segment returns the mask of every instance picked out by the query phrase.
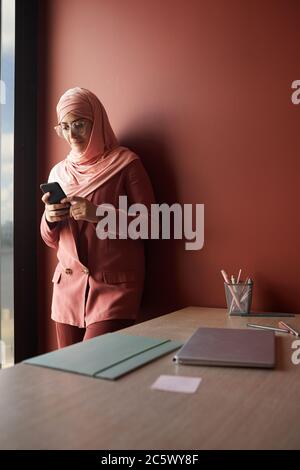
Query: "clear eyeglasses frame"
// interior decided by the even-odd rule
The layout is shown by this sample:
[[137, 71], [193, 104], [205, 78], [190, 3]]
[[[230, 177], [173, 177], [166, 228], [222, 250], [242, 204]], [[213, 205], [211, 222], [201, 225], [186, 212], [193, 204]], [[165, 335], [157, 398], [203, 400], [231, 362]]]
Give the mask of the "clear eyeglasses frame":
[[86, 134], [87, 132], [88, 127], [91, 121], [87, 119], [77, 119], [69, 124], [65, 124], [61, 123], [54, 127], [55, 130], [59, 137], [64, 137], [69, 133], [70, 129], [71, 127], [72, 129], [72, 133], [76, 136], [82, 136]]

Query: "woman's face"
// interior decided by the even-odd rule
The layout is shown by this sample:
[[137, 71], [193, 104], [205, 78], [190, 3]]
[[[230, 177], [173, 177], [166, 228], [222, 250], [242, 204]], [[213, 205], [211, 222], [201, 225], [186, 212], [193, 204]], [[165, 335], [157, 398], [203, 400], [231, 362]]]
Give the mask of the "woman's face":
[[86, 148], [88, 144], [92, 128], [93, 122], [88, 119], [84, 118], [80, 118], [74, 114], [68, 113], [63, 119], [61, 123], [61, 127], [63, 136], [67, 141], [73, 150], [77, 153], [83, 153]]

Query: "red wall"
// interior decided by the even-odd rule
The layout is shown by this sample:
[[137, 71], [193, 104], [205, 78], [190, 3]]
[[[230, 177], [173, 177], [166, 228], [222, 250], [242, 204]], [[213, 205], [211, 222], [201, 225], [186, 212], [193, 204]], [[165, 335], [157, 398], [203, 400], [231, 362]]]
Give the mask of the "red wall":
[[[68, 87], [81, 86], [91, 89], [102, 101], [108, 113], [113, 128], [121, 143], [130, 147], [139, 154], [151, 178], [158, 202], [205, 203], [205, 247], [199, 251], [184, 251], [184, 241], [150, 241], [147, 247], [147, 276], [143, 302], [144, 317], [165, 313], [187, 305], [226, 306], [220, 268], [236, 273], [240, 267], [255, 280], [253, 309], [300, 312], [299, 279], [299, 230], [298, 203], [299, 199], [300, 141], [299, 137], [300, 107], [291, 103], [291, 82], [300, 78], [299, 48], [300, 38], [300, 3], [292, 0], [163, 0], [42, 0], [41, 5], [40, 32], [39, 183], [45, 180], [51, 167], [66, 156], [68, 148], [63, 142], [59, 142], [52, 128], [56, 122], [55, 107], [60, 96]], [[39, 243], [39, 274], [41, 350], [55, 347], [52, 325], [50, 321], [51, 279], [56, 260], [52, 250]]]

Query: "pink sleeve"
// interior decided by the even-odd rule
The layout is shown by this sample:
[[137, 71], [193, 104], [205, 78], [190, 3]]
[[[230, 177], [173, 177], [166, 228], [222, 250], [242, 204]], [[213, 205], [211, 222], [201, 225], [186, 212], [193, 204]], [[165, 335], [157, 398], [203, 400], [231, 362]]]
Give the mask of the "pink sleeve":
[[59, 235], [60, 229], [60, 223], [56, 222], [50, 225], [47, 221], [45, 217], [45, 210], [41, 219], [40, 229], [41, 235], [45, 243], [50, 247], [54, 249], [58, 248]]
[[[147, 217], [148, 221], [148, 228], [150, 231], [151, 217], [151, 204], [155, 204], [155, 198], [153, 188], [147, 173], [140, 159], [137, 159], [130, 163], [126, 169], [125, 182], [125, 187], [127, 195], [127, 203], [128, 209], [132, 204], [139, 203], [145, 205], [147, 209], [148, 213]], [[138, 215], [129, 215], [127, 212], [127, 228], [131, 221], [138, 217]], [[117, 220], [121, 209], [115, 208], [117, 215]], [[119, 234], [118, 227], [117, 228], [117, 234]]]
[[134, 161], [127, 167], [126, 182], [126, 190], [128, 197], [128, 205], [136, 203], [141, 203], [145, 205], [150, 213], [151, 209], [151, 204], [155, 203], [155, 199], [153, 189], [150, 180], [142, 163], [139, 159]]

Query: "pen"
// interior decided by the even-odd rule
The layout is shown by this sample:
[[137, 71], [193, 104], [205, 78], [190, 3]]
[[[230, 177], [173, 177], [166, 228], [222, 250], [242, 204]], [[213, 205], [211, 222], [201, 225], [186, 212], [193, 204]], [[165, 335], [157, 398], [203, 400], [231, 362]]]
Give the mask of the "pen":
[[[237, 298], [239, 298], [238, 295], [238, 287], [233, 286], [232, 288], [235, 293], [237, 294]], [[234, 286], [236, 284], [235, 279], [235, 278], [232, 274], [231, 277], [231, 282]], [[233, 306], [234, 302], [234, 298], [233, 297], [231, 302], [230, 309], [230, 313], [231, 313]]]
[[243, 291], [241, 295], [241, 301], [242, 303], [246, 299], [250, 292], [250, 291], [249, 287], [247, 290], [247, 287], [252, 286], [253, 282], [250, 278], [248, 278], [244, 287]]
[[300, 335], [300, 333], [296, 330], [293, 328], [288, 324], [282, 321], [279, 321], [279, 326], [282, 326], [283, 328], [287, 328], [289, 332], [290, 333], [294, 335], [295, 336], [299, 337]]
[[288, 333], [290, 332], [286, 329], [279, 328], [268, 326], [247, 323], [247, 326], [259, 329], [275, 331], [284, 333]]

